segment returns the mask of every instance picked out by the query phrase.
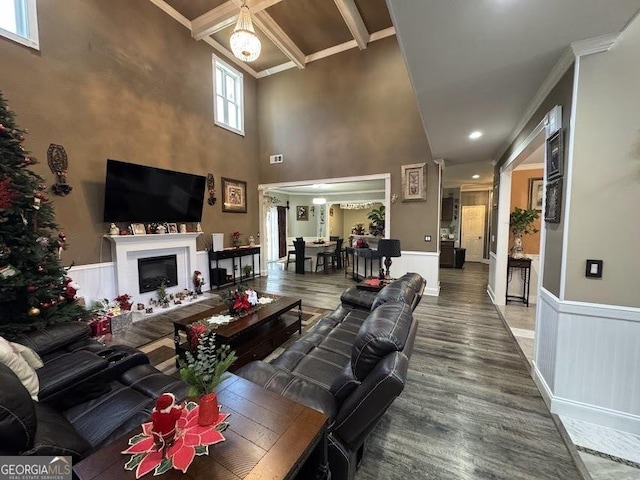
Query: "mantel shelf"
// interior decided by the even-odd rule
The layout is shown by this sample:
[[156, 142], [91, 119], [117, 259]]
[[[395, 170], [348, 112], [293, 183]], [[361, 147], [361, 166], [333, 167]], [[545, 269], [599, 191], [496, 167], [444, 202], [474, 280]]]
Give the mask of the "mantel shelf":
[[203, 234], [203, 232], [191, 232], [187, 233], [156, 234], [136, 235], [104, 235], [103, 237], [117, 244], [120, 243], [135, 243], [148, 242], [172, 240], [183, 240], [191, 239]]

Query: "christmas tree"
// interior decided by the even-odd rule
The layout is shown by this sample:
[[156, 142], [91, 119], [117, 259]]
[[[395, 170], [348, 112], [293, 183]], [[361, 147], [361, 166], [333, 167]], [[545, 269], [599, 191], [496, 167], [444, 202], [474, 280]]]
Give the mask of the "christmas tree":
[[75, 286], [66, 275], [59, 257], [65, 245], [65, 236], [55, 223], [53, 206], [45, 192], [46, 186], [43, 179], [28, 168], [37, 162], [22, 147], [26, 132], [15, 125], [14, 117], [0, 91], [0, 335], [9, 337], [19, 332], [45, 328], [54, 324], [82, 319], [88, 315], [87, 311], [75, 301]]

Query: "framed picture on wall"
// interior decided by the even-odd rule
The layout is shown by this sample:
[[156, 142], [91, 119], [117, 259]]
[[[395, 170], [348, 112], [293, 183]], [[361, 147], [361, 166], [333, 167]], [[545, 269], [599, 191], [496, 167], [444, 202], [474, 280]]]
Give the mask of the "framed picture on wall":
[[402, 165], [401, 168], [402, 190], [402, 202], [422, 202], [426, 201], [427, 173], [427, 163], [419, 163], [417, 164]]
[[296, 220], [301, 221], [308, 221], [309, 217], [309, 207], [307, 206], [297, 206], [296, 209]]
[[547, 181], [563, 176], [563, 150], [562, 129], [560, 129], [550, 137], [547, 139], [546, 150], [546, 159]]
[[529, 178], [529, 185], [528, 209], [534, 209], [538, 211], [542, 211], [544, 191], [544, 185], [543, 178]]
[[547, 223], [560, 223], [562, 200], [562, 177], [548, 183], [546, 191], [545, 214], [544, 218]]
[[224, 212], [247, 213], [247, 202], [246, 198], [247, 186], [246, 182], [222, 177], [222, 184], [223, 198], [222, 211]]

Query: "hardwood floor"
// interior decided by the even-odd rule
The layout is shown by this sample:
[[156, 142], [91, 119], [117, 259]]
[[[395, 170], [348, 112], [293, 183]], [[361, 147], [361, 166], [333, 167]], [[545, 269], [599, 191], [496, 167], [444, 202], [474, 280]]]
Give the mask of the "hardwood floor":
[[[408, 380], [404, 391], [394, 402], [370, 436], [362, 464], [356, 476], [356, 480], [405, 479], [501, 479], [508, 480], [557, 479], [568, 480], [589, 478], [575, 451], [568, 449], [527, 370], [526, 359], [521, 356], [514, 341], [486, 294], [487, 266], [467, 262], [462, 270], [441, 270], [441, 293], [439, 297], [424, 297], [414, 313], [420, 324], [409, 367]], [[274, 266], [269, 275], [248, 283], [255, 289], [303, 298], [303, 306], [334, 309], [337, 305], [341, 291], [354, 283], [342, 273], [297, 275]]]
[[[424, 297], [415, 312], [420, 323], [405, 390], [391, 406], [370, 437], [362, 464], [356, 476], [356, 480], [402, 479], [502, 479], [506, 480], [559, 479], [568, 480], [584, 478], [559, 433], [527, 369], [527, 365], [486, 294], [487, 266], [467, 263], [462, 270], [441, 270], [441, 292], [439, 297]], [[300, 275], [274, 270], [269, 276], [256, 281], [257, 287], [276, 293], [301, 296], [303, 304], [324, 308], [337, 306], [340, 291], [354, 283], [340, 273], [327, 275]]]

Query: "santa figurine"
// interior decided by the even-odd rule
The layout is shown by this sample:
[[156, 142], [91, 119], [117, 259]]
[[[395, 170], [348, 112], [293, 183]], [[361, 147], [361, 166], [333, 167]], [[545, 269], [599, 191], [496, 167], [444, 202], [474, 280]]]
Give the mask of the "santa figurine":
[[81, 287], [69, 277], [65, 277], [64, 284], [64, 295], [67, 301], [71, 302], [75, 299], [77, 290]]
[[152, 427], [152, 432], [157, 450], [160, 451], [164, 448], [168, 448], [173, 444], [176, 432], [176, 421], [180, 418], [182, 411], [182, 406], [176, 404], [175, 396], [171, 393], [163, 393], [158, 398], [151, 415]]

